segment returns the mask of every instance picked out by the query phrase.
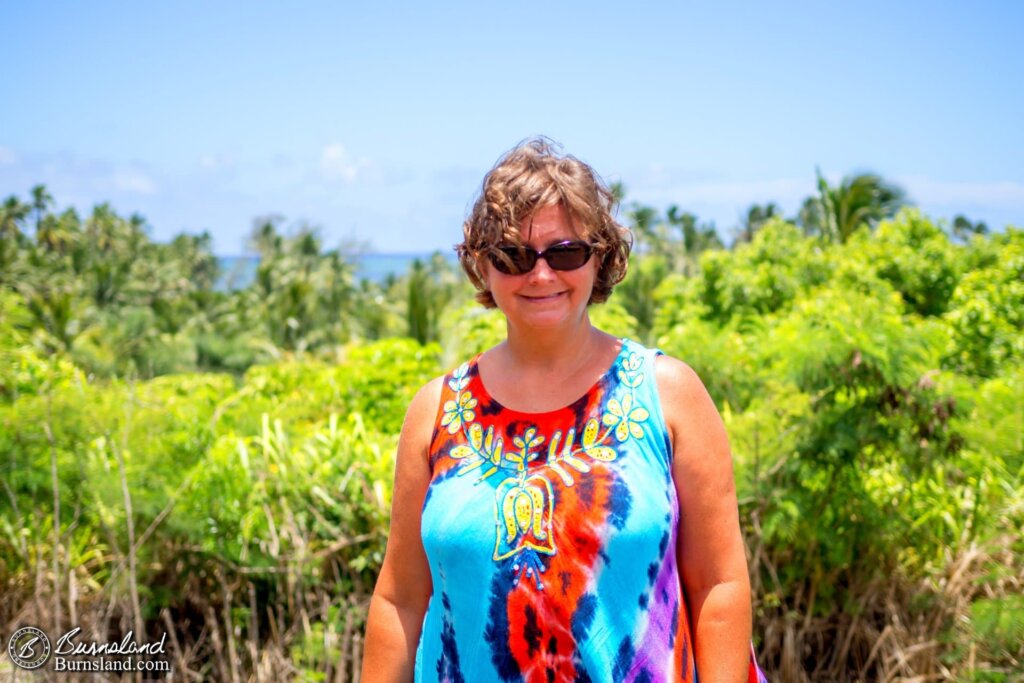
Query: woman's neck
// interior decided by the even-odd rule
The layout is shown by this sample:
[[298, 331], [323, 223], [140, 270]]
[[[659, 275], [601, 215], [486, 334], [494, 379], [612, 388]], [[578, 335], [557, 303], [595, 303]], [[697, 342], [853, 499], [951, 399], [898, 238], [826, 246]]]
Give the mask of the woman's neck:
[[524, 330], [508, 325], [505, 346], [506, 357], [511, 364], [524, 370], [546, 371], [555, 368], [575, 368], [585, 364], [586, 360], [597, 351], [606, 335], [591, 324], [588, 316], [585, 311], [580, 320], [571, 325], [545, 330], [528, 329]]

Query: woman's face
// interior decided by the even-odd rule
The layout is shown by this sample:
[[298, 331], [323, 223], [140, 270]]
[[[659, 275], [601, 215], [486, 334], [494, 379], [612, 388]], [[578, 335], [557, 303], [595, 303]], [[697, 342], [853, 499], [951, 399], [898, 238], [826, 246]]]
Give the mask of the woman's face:
[[[502, 274], [486, 259], [487, 285], [497, 305], [513, 326], [527, 328], [549, 328], [576, 321], [584, 314], [595, 282], [599, 260], [595, 254], [579, 269], [568, 271], [553, 270], [544, 258], [539, 259], [531, 271], [518, 275]], [[572, 225], [569, 214], [560, 203], [541, 208], [521, 223], [520, 233], [526, 246], [541, 251], [560, 242], [580, 239]]]

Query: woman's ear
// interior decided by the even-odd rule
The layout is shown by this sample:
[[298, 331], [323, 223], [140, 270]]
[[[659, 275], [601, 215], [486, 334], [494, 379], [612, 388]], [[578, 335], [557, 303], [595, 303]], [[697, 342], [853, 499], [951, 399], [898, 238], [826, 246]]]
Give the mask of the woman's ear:
[[488, 270], [489, 265], [487, 256], [482, 252], [478, 252], [475, 257], [475, 270], [481, 282], [486, 283], [488, 276]]

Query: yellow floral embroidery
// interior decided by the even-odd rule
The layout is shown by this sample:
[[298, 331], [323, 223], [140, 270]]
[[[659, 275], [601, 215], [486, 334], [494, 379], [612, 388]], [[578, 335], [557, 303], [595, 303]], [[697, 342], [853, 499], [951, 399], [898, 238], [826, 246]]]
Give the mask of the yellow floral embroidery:
[[554, 508], [554, 498], [550, 482], [541, 475], [531, 475], [520, 482], [516, 477], [509, 477], [500, 483], [496, 491], [496, 502], [500, 511], [493, 559], [498, 561], [530, 549], [550, 556], [555, 553], [554, 541], [551, 527]]
[[464, 423], [470, 423], [475, 419], [476, 415], [472, 408], [477, 407], [478, 401], [468, 392], [458, 395], [456, 400], [450, 400], [446, 401], [443, 407], [445, 413], [442, 419], [441, 426], [447, 426], [449, 434], [454, 434], [459, 431]]
[[[645, 435], [641, 424], [649, 418], [649, 411], [634, 403], [634, 391], [644, 380], [642, 354], [632, 353], [621, 360], [616, 372], [621, 384], [630, 389], [620, 401], [614, 398], [607, 400], [607, 412], [586, 422], [578, 444], [576, 429], [556, 430], [549, 440], [533, 426], [511, 440], [515, 450], [505, 451], [503, 438], [496, 436], [493, 425], [484, 430], [476, 420], [477, 399], [466, 389], [469, 384], [468, 363], [459, 367], [448, 382], [456, 398], [445, 402], [441, 424], [452, 434], [463, 431], [465, 441], [454, 445], [447, 455], [462, 462], [457, 475], [462, 476], [480, 469], [477, 484], [500, 472], [504, 474], [494, 493], [495, 545], [492, 558], [496, 561], [517, 557], [512, 566], [516, 583], [522, 574], [535, 579], [538, 589], [544, 588], [539, 576], [545, 569], [537, 554], [554, 555], [556, 550], [552, 528], [554, 497], [550, 477], [555, 474], [567, 488], [575, 484], [575, 475], [590, 473], [593, 463], [613, 462], [618, 456], [616, 449], [607, 444], [613, 432], [619, 443], [631, 437], [639, 439]], [[545, 462], [533, 467], [527, 466], [543, 456], [540, 447], [547, 443]]]
[[640, 354], [633, 352], [625, 359], [617, 371], [617, 375], [621, 382], [627, 387], [634, 388], [638, 387], [643, 380], [644, 376], [639, 370], [643, 362], [643, 358]]
[[648, 419], [649, 415], [648, 411], [642, 407], [632, 408], [632, 395], [626, 394], [621, 404], [615, 399], [609, 399], [608, 404], [608, 412], [604, 414], [602, 419], [604, 424], [609, 427], [617, 425], [615, 435], [619, 442], [623, 442], [631, 435], [637, 439], [643, 438], [643, 430], [639, 423]]

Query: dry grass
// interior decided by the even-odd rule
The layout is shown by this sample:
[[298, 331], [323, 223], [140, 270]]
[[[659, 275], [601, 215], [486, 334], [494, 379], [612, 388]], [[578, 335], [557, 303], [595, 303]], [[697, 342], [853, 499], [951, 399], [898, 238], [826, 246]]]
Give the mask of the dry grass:
[[[872, 583], [852, 592], [860, 597], [855, 609], [815, 617], [799, 608], [811, 602], [798, 593], [779, 606], [756, 605], [759, 618], [754, 630], [761, 638], [757, 656], [772, 679], [790, 682], [825, 681], [836, 682], [856, 681], [905, 682], [984, 680], [1024, 681], [1024, 642], [1013, 652], [987, 653], [994, 658], [990, 662], [980, 650], [978, 639], [970, 627], [970, 606], [977, 599], [1021, 595], [1024, 585], [1022, 559], [1005, 550], [986, 552], [973, 544], [961, 553], [948, 555], [945, 571], [938, 578], [913, 582], [896, 577]], [[759, 549], [753, 553], [751, 570], [754, 577], [776, 575], [769, 559]], [[758, 597], [770, 589], [755, 578], [754, 592]], [[991, 580], [994, 568], [1004, 567], [1003, 579]], [[815, 587], [808, 582], [803, 593], [812, 594]], [[978, 678], [985, 673], [996, 678]]]
[[[124, 567], [131, 565], [125, 553], [115, 551], [89, 564], [71, 568], [57, 578], [51, 568], [66, 561], [67, 549], [59, 543], [56, 548], [62, 562], [49, 562], [53, 546], [41, 542], [25, 545], [25, 566], [35, 567], [35, 571], [1, 575], [0, 638], [6, 644], [11, 632], [25, 625], [36, 625], [51, 635], [66, 631], [69, 623], [82, 627], [82, 638], [105, 642], [121, 639], [130, 629], [138, 634], [137, 613], [147, 614], [138, 642], [157, 642], [167, 632], [167, 659], [173, 667], [172, 675], [161, 680], [190, 681], [212, 680], [233, 683], [274, 683], [287, 680], [306, 680], [319, 671], [329, 683], [357, 683], [361, 665], [363, 620], [369, 603], [369, 590], [363, 586], [344, 596], [335, 594], [344, 574], [351, 578], [336, 556], [279, 559], [273, 567], [246, 567], [221, 565], [195, 548], [164, 547], [157, 556], [175, 559], [164, 567], [145, 566], [146, 575], [153, 577], [142, 594], [166, 585], [175, 591], [171, 604], [152, 616], [145, 598], [137, 609]], [[0, 659], [0, 680], [51, 681], [144, 680], [142, 675], [71, 673], [49, 671], [25, 672], [13, 667], [4, 649]], [[279, 520], [279, 533], [297, 533], [297, 528]], [[310, 568], [314, 563], [324, 579], [310, 580]], [[101, 585], [94, 577], [104, 574], [110, 577]], [[65, 614], [63, 625], [58, 625], [59, 614]]]
[[[226, 566], [214, 562], [194, 548], [165, 548], [161, 556], [177, 558], [154, 573], [153, 589], [160, 583], [178, 590], [172, 606], [148, 616], [144, 626], [147, 640], [157, 640], [166, 631], [173, 680], [254, 683], [309, 679], [314, 671], [331, 683], [358, 682], [362, 648], [361, 634], [370, 591], [367, 585], [346, 596], [333, 594], [346, 570], [335, 556], [279, 559], [278, 565], [266, 568]], [[989, 661], [966, 626], [972, 601], [1023, 593], [1019, 559], [1008, 551], [989, 553], [974, 546], [950, 559], [939, 580], [915, 583], [894, 579], [865, 586], [855, 612], [813, 616], [798, 609], [808, 602], [813, 586], [806, 586], [807, 596], [794, 595], [788, 605], [774, 607], [758, 604], [758, 658], [773, 681], [855, 681], [910, 682], [980, 680], [1024, 680], [1021, 653], [1005, 653], [1001, 661]], [[101, 641], [117, 639], [135, 626], [135, 608], [124, 577], [115, 572], [103, 586], [89, 579], [89, 566], [72, 567], [56, 581], [47, 543], [28, 546], [35, 574], [4, 577], [1, 613], [4, 639], [19, 625], [34, 624], [53, 634], [56, 620], [54, 595], [61, 595], [60, 613], [72, 616], [88, 637]], [[774, 574], [767, 558], [756, 551], [751, 558], [754, 577]], [[97, 674], [59, 674], [59, 681], [103, 681]], [[17, 681], [18, 672], [0, 658], [0, 679]], [[21, 671], [21, 680], [58, 680], [58, 673], [31, 674]], [[110, 567], [123, 566], [127, 559], [116, 552], [104, 558]], [[295, 533], [286, 520], [278, 520], [278, 534]], [[322, 578], [311, 581], [309, 563], [317, 563]], [[992, 568], [1001, 564], [1006, 570], [998, 580], [991, 580]], [[1004, 678], [977, 678], [981, 672], [1006, 674]], [[754, 583], [755, 595], [763, 595], [767, 587]]]
[[[101, 642], [118, 640], [130, 630], [146, 634], [137, 640], [155, 642], [166, 633], [173, 680], [254, 683], [315, 679], [335, 683], [358, 682], [361, 665], [363, 628], [371, 589], [368, 570], [356, 570], [345, 560], [353, 546], [380, 538], [383, 528], [353, 537], [312, 537], [282, 498], [263, 505], [269, 528], [263, 557], [270, 564], [255, 566], [233, 564], [203, 548], [183, 545], [157, 533], [191, 479], [187, 479], [138, 537], [132, 526], [120, 531], [103, 526], [88, 539], [88, 553], [75, 541], [81, 509], [64, 510], [65, 521], [59, 527], [45, 511], [19, 511], [16, 497], [3, 482], [15, 519], [29, 519], [27, 527], [0, 540], [0, 643], [20, 626], [35, 625], [52, 635], [77, 624], [86, 638]], [[1001, 547], [967, 544], [942, 559], [943, 570], [923, 579], [889, 576], [860, 584], [851, 583], [870, 572], [850, 570], [841, 594], [857, 596], [853, 606], [813, 607], [822, 602], [820, 585], [806, 578], [793, 590], [783, 591], [775, 559], [763, 544], [756, 514], [750, 540], [758, 657], [770, 680], [797, 683], [808, 681], [1024, 681], [1024, 644], [994, 647], [971, 627], [971, 609], [979, 599], [995, 600], [1024, 594], [1024, 559], [1007, 550], [1020, 539], [1006, 537]], [[98, 674], [25, 673], [11, 667], [4, 648], [0, 658], [0, 680], [102, 681]], [[116, 452], [123, 506], [130, 510], [131, 499], [120, 454]], [[772, 605], [763, 600], [769, 594], [777, 597]], [[128, 538], [123, 549], [117, 539]]]

